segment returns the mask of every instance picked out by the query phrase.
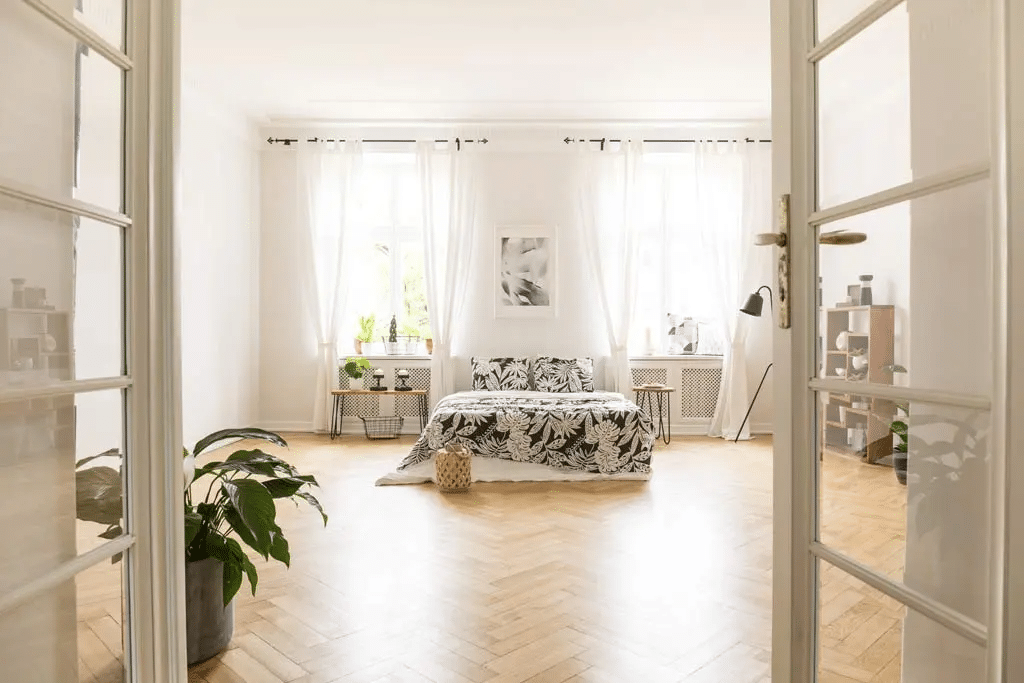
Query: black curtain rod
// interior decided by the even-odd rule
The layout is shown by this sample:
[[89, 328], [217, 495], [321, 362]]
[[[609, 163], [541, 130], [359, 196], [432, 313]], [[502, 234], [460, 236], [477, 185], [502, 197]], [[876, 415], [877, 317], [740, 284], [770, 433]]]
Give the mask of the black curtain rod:
[[[712, 142], [723, 143], [732, 142], [763, 143], [772, 143], [771, 139], [760, 139], [745, 138], [741, 139], [700, 140], [692, 139], [645, 139], [641, 142], [648, 143], [683, 143]], [[601, 143], [603, 148], [604, 143], [619, 143], [624, 140], [618, 139], [606, 139], [608, 138], [594, 139], [575, 138], [566, 137], [563, 142], [567, 145], [573, 143], [580, 142]]]
[[[301, 142], [312, 143], [323, 143], [346, 142], [347, 140], [343, 138], [323, 138], [315, 137], [302, 140], [298, 138], [280, 138], [268, 137], [267, 142], [272, 145], [277, 144], [282, 144], [286, 146]], [[419, 140], [411, 139], [366, 139], [361, 141], [367, 143], [415, 143]], [[484, 137], [476, 140], [455, 138], [454, 141], [458, 149], [461, 149], [461, 143], [467, 143], [486, 144], [490, 141]], [[453, 141], [446, 139], [436, 139], [431, 142], [438, 143], [447, 143]]]

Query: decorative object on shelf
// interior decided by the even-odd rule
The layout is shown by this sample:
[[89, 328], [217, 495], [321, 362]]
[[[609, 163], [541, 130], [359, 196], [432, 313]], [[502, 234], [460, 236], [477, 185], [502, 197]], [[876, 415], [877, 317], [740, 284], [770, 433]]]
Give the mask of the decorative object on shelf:
[[860, 290], [860, 285], [847, 285], [847, 296], [846, 303], [852, 306], [856, 306], [861, 305]]
[[445, 493], [452, 493], [469, 491], [472, 479], [471, 470], [471, 461], [472, 453], [466, 446], [461, 444], [451, 443], [436, 452], [435, 459], [435, 467], [436, 481], [440, 490]]
[[25, 308], [32, 309], [42, 309], [47, 307], [46, 289], [41, 287], [24, 287], [24, 298]]
[[849, 333], [844, 331], [837, 334], [835, 346], [837, 350], [845, 350], [847, 349]]
[[397, 335], [394, 341], [385, 342], [385, 348], [387, 355], [415, 355], [418, 349], [420, 337], [415, 335]]
[[12, 308], [20, 309], [25, 307], [25, 288], [26, 278], [11, 278], [12, 286]]
[[367, 316], [360, 316], [358, 319], [358, 330], [354, 340], [354, 349], [357, 354], [363, 354], [363, 345], [372, 342], [376, 327], [376, 317], [374, 313]]
[[866, 450], [866, 428], [862, 425], [858, 425], [851, 429], [852, 437], [851, 448], [860, 455], [863, 455]]
[[370, 388], [372, 392], [373, 391], [386, 391], [388, 387], [380, 385], [385, 375], [385, 371], [381, 368], [377, 368], [373, 370], [373, 377], [376, 383], [376, 385]]
[[393, 315], [390, 324], [389, 329], [389, 333], [388, 342], [394, 343], [398, 341], [398, 329], [396, 317], [397, 316]]
[[409, 391], [412, 389], [408, 384], [410, 373], [408, 369], [401, 369], [396, 371], [397, 386], [395, 387], [396, 391]]
[[58, 347], [56, 339], [52, 335], [48, 334], [44, 334], [42, 337], [42, 347], [44, 351], [48, 353], [52, 353], [56, 351]]
[[433, 339], [429, 337], [424, 340], [427, 354], [432, 354], [433, 350]]
[[873, 275], [866, 274], [858, 276], [861, 282], [859, 289], [859, 301], [860, 305], [864, 306], [873, 305], [873, 300], [871, 282], [873, 279]]
[[[761, 289], [767, 289], [769, 297], [770, 310], [774, 316], [774, 308], [771, 288], [766, 285], [760, 287], [752, 294], [748, 298], [744, 305], [740, 310], [743, 313], [756, 317], [760, 317], [763, 309], [763, 298], [760, 294]], [[770, 369], [774, 363], [769, 363], [766, 368], [758, 387], [753, 397], [743, 420], [737, 432], [734, 442], [738, 442], [740, 436]]]
[[835, 375], [841, 377], [845, 376], [845, 368], [836, 368], [834, 371]]
[[497, 227], [495, 233], [495, 291], [494, 296], [496, 317], [555, 317], [557, 310], [556, 285], [556, 242], [554, 228], [523, 225], [523, 227]]
[[362, 378], [371, 367], [370, 362], [364, 358], [348, 357], [342, 368], [349, 377], [349, 389], [357, 390], [363, 388]]
[[851, 358], [851, 364], [854, 370], [860, 371], [865, 369], [868, 364], [867, 354], [862, 353]]

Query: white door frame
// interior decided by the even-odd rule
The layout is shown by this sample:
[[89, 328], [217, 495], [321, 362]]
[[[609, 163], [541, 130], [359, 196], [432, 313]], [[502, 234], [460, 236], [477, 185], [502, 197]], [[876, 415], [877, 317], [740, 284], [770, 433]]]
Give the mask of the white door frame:
[[[812, 554], [817, 523], [815, 501], [817, 434], [810, 419], [816, 405], [808, 380], [824, 389], [827, 383], [816, 379], [814, 355], [815, 260], [813, 230], [805, 219], [814, 212], [814, 146], [807, 132], [815, 129], [815, 88], [808, 56], [814, 48], [814, 0], [772, 0], [773, 196], [790, 195], [790, 253], [792, 330], [775, 330], [774, 346], [779, 378], [775, 385], [776, 417], [774, 488], [773, 680], [806, 683], [816, 680], [815, 645], [816, 558]], [[1024, 414], [1024, 372], [1009, 351], [1024, 348], [1024, 70], [1024, 11], [1017, 0], [992, 0], [993, 8], [993, 181], [995, 239], [993, 256], [994, 294], [992, 437], [993, 532], [990, 622], [988, 626], [989, 682], [1024, 681], [1024, 583], [1024, 465], [1020, 458], [1006, 459], [1006, 453], [1024, 454], [1024, 432], [1019, 417]], [[901, 0], [877, 0], [846, 27], [855, 32], [898, 4]]]
[[176, 227], [180, 49], [180, 0], [128, 0], [127, 54], [133, 59], [137, 75], [128, 91], [130, 139], [139, 147], [126, 149], [126, 193], [134, 218], [128, 249], [130, 303], [136, 319], [128, 338], [135, 391], [128, 424], [136, 459], [129, 475], [129, 496], [133, 496], [137, 545], [128, 571], [135, 603], [131, 633], [133, 680], [139, 683], [178, 683], [187, 679], [185, 646], [183, 490], [181, 416], [178, 244]]
[[995, 0], [993, 36], [995, 97], [994, 156], [993, 178], [999, 190], [994, 210], [997, 231], [996, 248], [993, 261], [997, 294], [1001, 294], [1003, 303], [995, 312], [993, 447], [1000, 454], [1005, 476], [1004, 485], [996, 490], [993, 502], [996, 522], [993, 556], [1005, 559], [1005, 572], [993, 562], [993, 610], [1002, 610], [1002, 618], [991, 625], [990, 667], [1002, 673], [1001, 683], [1024, 680], [1024, 554], [1024, 426], [1021, 419], [1024, 414], [1024, 328], [1024, 8], [1018, 0]]

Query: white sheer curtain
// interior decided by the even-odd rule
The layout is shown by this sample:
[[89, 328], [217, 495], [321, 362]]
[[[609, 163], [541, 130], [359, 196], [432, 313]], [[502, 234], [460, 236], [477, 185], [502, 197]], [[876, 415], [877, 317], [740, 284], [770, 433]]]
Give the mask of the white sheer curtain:
[[452, 357], [452, 342], [467, 292], [475, 222], [475, 173], [477, 152], [470, 146], [460, 151], [447, 146], [440, 149], [434, 142], [420, 142], [417, 146], [417, 161], [421, 190], [423, 221], [425, 285], [428, 311], [434, 344], [431, 362], [431, 400], [435, 402], [454, 391], [455, 375]]
[[[709, 435], [731, 439], [736, 437], [748, 407], [750, 397], [747, 379], [747, 334], [749, 325], [758, 323], [770, 326], [770, 322], [740, 314], [739, 308], [748, 294], [762, 284], [769, 284], [767, 262], [771, 250], [754, 246], [754, 235], [759, 232], [770, 232], [772, 228], [770, 184], [770, 146], [760, 143], [732, 142], [698, 142], [695, 151], [697, 217], [705, 256], [711, 262], [714, 279], [711, 288], [720, 308], [725, 344], [723, 379]], [[749, 419], [739, 438], [749, 439]]]
[[305, 228], [299, 235], [305, 302], [315, 326], [318, 347], [313, 422], [315, 431], [324, 431], [329, 427], [332, 402], [329, 392], [336, 386], [338, 329], [346, 304], [346, 265], [349, 239], [354, 221], [356, 189], [362, 161], [361, 143], [351, 141], [337, 147], [317, 148], [308, 147], [299, 152], [298, 167], [298, 189], [300, 193], [300, 224]]
[[581, 239], [596, 289], [597, 300], [604, 315], [610, 351], [605, 384], [606, 389], [629, 394], [632, 383], [628, 352], [628, 344], [636, 299], [640, 218], [636, 207], [638, 170], [642, 153], [642, 142], [629, 140], [616, 148], [599, 151], [586, 144], [579, 145], [581, 181], [579, 188], [578, 209]]

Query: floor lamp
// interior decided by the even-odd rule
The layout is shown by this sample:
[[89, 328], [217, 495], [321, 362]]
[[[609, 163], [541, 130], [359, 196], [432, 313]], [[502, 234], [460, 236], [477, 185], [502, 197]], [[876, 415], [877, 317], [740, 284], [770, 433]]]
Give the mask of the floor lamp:
[[[748, 298], [744, 306], [739, 310], [743, 313], [756, 317], [760, 317], [763, 309], [763, 298], [760, 292], [763, 288], [768, 291], [770, 307], [773, 314], [773, 304], [772, 291], [770, 287], [766, 285], [760, 287], [753, 293]], [[738, 442], [739, 437], [751, 412], [755, 402], [762, 387], [773, 364], [770, 362], [766, 368], [758, 387], [751, 401], [745, 416], [737, 432], [734, 443]]]

